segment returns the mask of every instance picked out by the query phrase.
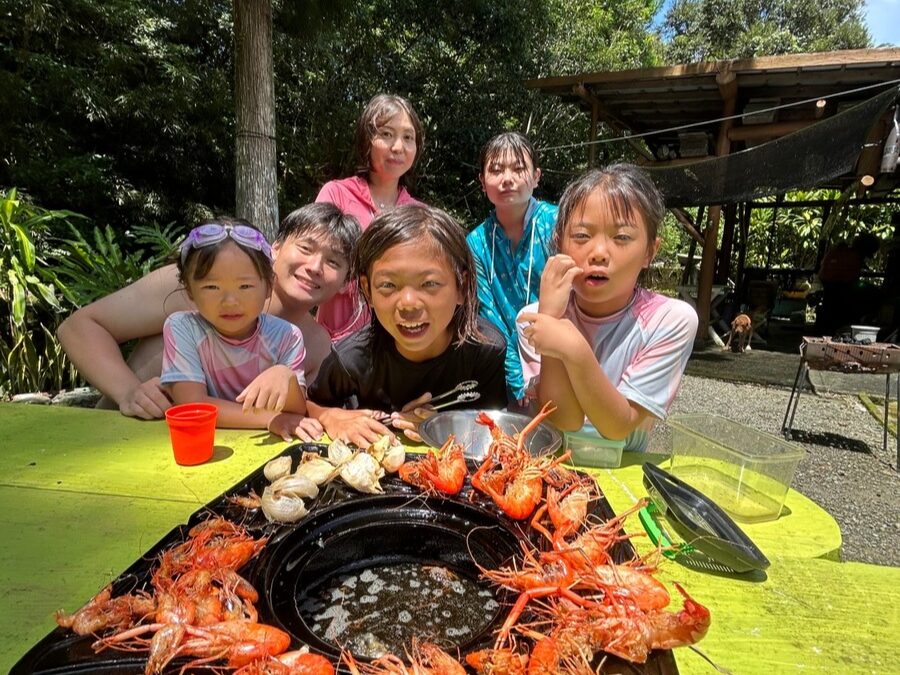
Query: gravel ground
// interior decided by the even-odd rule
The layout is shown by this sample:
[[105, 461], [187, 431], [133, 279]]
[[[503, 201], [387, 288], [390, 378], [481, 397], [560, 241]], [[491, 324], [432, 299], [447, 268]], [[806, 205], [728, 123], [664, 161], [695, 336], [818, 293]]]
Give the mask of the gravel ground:
[[[882, 450], [882, 427], [853, 395], [813, 395], [806, 390], [801, 398], [794, 422], [794, 440], [806, 449], [806, 457], [801, 460], [792, 487], [825, 508], [838, 522], [843, 537], [842, 556], [844, 560], [900, 567], [900, 474], [896, 469], [896, 440], [889, 435], [887, 452]], [[761, 431], [779, 435], [790, 391], [780, 387], [731, 382], [686, 375], [670, 413], [705, 413], [718, 414]], [[654, 432], [650, 450], [669, 454], [671, 439], [669, 427], [661, 422]]]

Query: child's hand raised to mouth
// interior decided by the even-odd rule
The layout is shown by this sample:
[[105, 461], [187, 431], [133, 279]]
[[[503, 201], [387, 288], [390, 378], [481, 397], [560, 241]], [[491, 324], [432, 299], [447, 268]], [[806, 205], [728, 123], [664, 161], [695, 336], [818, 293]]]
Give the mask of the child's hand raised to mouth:
[[564, 314], [568, 305], [575, 277], [583, 272], [582, 268], [576, 265], [574, 259], [567, 255], [559, 254], [549, 258], [541, 279], [539, 303], [539, 312], [560, 319]]
[[578, 362], [578, 360], [593, 355], [588, 342], [568, 318], [555, 318], [542, 313], [530, 313], [522, 312], [518, 318], [519, 322], [525, 324], [523, 335], [528, 342], [539, 354], [564, 361]]

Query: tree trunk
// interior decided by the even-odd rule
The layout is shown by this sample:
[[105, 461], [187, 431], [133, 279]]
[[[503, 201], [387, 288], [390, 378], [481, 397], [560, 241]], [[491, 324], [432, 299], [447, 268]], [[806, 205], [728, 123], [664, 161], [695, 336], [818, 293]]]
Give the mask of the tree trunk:
[[271, 242], [277, 230], [278, 216], [275, 130], [275, 113], [272, 40], [272, 13], [271, 0], [234, 0], [236, 140], [236, 215], [249, 221], [264, 232]]

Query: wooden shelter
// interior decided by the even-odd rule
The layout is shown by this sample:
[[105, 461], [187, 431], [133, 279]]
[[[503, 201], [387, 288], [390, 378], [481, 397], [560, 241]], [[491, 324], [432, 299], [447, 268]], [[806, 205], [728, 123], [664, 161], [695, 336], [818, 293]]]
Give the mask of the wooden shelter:
[[[654, 168], [694, 164], [760, 146], [816, 124], [880, 93], [892, 82], [900, 82], [900, 49], [892, 48], [775, 56], [620, 71], [601, 72], [527, 80], [526, 86], [578, 105], [591, 116], [589, 141], [596, 141], [600, 123], [624, 137], [635, 150], [641, 163]], [[856, 158], [855, 169], [816, 185], [856, 192], [855, 203], [900, 200], [891, 194], [900, 182], [900, 176], [894, 171], [880, 173], [881, 160], [892, 119], [886, 112], [871, 129]], [[699, 337], [708, 335], [711, 292], [716, 271], [718, 234], [724, 204], [709, 205], [705, 229], [677, 204], [669, 203], [672, 212], [703, 250], [696, 302], [700, 319]], [[727, 274], [738, 216], [748, 226], [750, 209], [756, 204], [749, 200], [726, 205], [719, 269]], [[589, 164], [596, 164], [596, 143], [588, 144]], [[823, 201], [826, 216], [832, 204]]]

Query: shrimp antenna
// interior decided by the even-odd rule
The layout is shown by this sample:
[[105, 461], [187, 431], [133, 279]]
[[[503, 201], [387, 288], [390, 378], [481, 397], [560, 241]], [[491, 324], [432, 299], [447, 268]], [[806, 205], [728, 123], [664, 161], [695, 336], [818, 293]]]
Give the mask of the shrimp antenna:
[[714, 662], [705, 652], [695, 645], [688, 645], [690, 649], [696, 653], [710, 664], [716, 671], [725, 675], [733, 675], [732, 671]]

